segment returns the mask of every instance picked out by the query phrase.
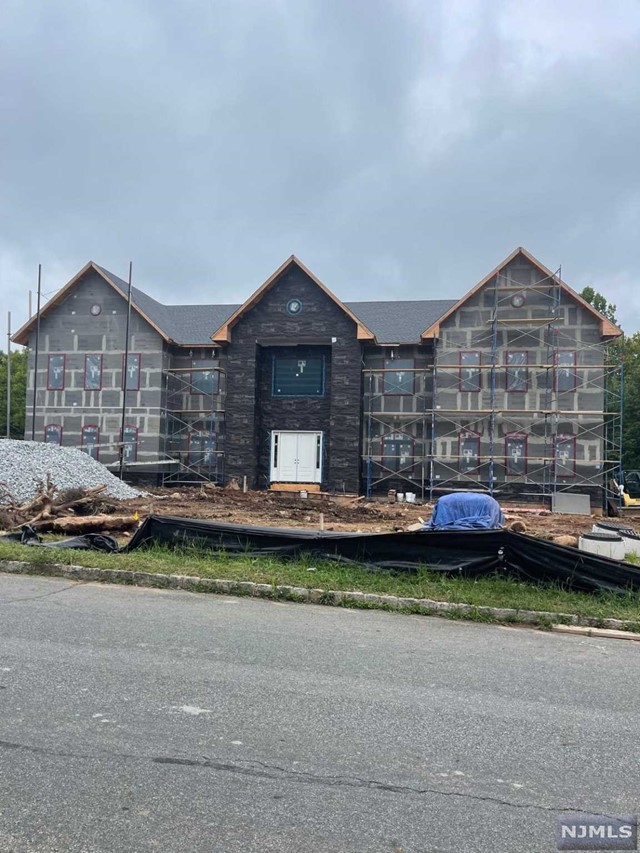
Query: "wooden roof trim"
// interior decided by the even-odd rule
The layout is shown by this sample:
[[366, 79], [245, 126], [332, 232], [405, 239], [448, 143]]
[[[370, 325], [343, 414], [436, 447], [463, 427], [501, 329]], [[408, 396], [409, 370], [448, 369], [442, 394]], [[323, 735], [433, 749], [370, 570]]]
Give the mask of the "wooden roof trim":
[[440, 334], [440, 325], [452, 315], [483, 287], [490, 281], [492, 277], [498, 273], [503, 267], [517, 256], [521, 248], [516, 248], [498, 265], [469, 291], [466, 295], [462, 297], [435, 322], [422, 333], [421, 338], [424, 340], [429, 339], [438, 338]]
[[231, 329], [240, 318], [249, 310], [257, 304], [276, 281], [291, 265], [295, 264], [357, 325], [357, 340], [375, 340], [375, 336], [344, 303], [335, 296], [294, 254], [287, 258], [275, 271], [211, 336], [212, 341], [219, 343], [228, 343], [231, 339]]
[[[461, 307], [507, 265], [519, 255], [524, 257], [548, 277], [552, 278], [556, 275], [523, 247], [517, 247], [499, 264], [439, 319], [421, 334], [421, 339], [426, 340], [440, 337], [440, 325]], [[605, 317], [562, 280], [558, 279], [561, 289], [574, 299], [586, 310], [600, 321], [600, 332], [602, 337], [620, 337], [623, 333], [621, 329]]]
[[[75, 275], [41, 308], [40, 317], [44, 316], [54, 307], [60, 303], [73, 287], [91, 268], [126, 301], [126, 295], [122, 291], [96, 263], [90, 261]], [[32, 315], [16, 332], [12, 337], [12, 342], [22, 345], [28, 345], [28, 332], [37, 319], [37, 315]], [[155, 324], [132, 300], [132, 307], [166, 342], [170, 340], [166, 333]]]

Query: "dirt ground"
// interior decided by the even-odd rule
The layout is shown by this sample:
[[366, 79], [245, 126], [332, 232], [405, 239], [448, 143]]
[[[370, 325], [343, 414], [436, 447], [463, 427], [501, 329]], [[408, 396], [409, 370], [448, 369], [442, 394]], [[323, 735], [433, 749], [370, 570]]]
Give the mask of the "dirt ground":
[[[433, 504], [400, 504], [382, 500], [309, 494], [305, 500], [296, 493], [283, 493], [264, 491], [244, 493], [240, 491], [216, 488], [208, 485], [202, 488], [152, 489], [150, 496], [126, 502], [126, 512], [137, 510], [142, 517], [148, 514], [171, 515], [217, 521], [279, 527], [294, 527], [357, 532], [382, 532], [415, 529], [431, 517]], [[516, 520], [526, 525], [523, 532], [544, 538], [560, 535], [577, 535], [591, 530], [595, 517], [583, 516], [555, 515], [544, 509], [503, 505], [508, 527]]]

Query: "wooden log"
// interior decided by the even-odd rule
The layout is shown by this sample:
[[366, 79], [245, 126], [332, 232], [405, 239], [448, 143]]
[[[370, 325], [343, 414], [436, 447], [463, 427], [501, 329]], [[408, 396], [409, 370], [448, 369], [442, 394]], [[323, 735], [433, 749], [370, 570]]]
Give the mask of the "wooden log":
[[133, 529], [138, 523], [138, 519], [133, 515], [129, 516], [103, 515], [90, 516], [74, 516], [43, 519], [32, 526], [40, 532], [54, 532], [79, 534], [93, 532], [106, 532]]

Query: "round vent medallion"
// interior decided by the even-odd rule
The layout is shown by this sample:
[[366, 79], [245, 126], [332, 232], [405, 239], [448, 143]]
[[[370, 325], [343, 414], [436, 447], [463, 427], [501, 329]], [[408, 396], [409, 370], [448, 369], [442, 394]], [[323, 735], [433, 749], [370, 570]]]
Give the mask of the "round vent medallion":
[[521, 293], [517, 293], [511, 297], [511, 305], [514, 307], [519, 308], [523, 307], [526, 301], [525, 295]]
[[286, 306], [286, 310], [289, 314], [294, 316], [300, 314], [302, 310], [302, 304], [300, 300], [296, 298], [292, 298], [294, 299], [289, 300]]
[[98, 304], [92, 304], [90, 308], [90, 314], [93, 316], [97, 316], [101, 313], [102, 309], [100, 305]]

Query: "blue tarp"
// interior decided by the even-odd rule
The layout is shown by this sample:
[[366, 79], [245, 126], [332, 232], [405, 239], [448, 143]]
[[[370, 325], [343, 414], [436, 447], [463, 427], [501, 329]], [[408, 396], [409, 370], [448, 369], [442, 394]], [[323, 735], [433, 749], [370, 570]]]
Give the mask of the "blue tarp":
[[458, 492], [438, 498], [431, 519], [425, 525], [425, 529], [432, 530], [498, 529], [504, 526], [505, 519], [498, 502], [490, 496], [466, 492]]

